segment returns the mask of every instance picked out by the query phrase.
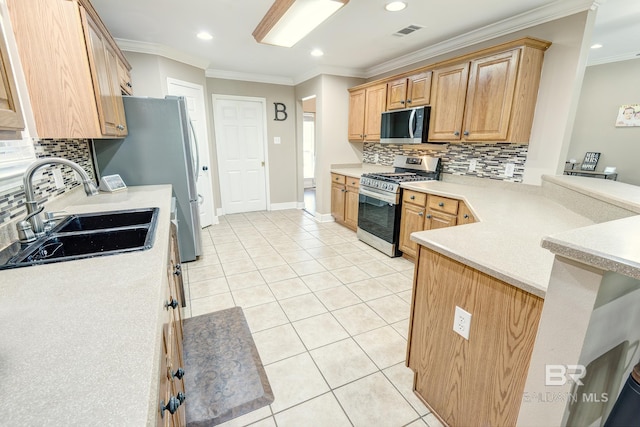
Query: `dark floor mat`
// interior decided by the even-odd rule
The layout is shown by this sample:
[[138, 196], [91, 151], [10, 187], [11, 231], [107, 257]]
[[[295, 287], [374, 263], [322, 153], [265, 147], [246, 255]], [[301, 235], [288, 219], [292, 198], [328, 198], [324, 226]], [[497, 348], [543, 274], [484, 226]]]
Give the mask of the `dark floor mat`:
[[184, 320], [184, 361], [186, 374], [184, 380], [186, 399], [185, 405], [187, 426], [192, 427], [214, 426], [272, 403], [274, 397], [253, 339], [242, 310], [240, 306], [190, 318]]

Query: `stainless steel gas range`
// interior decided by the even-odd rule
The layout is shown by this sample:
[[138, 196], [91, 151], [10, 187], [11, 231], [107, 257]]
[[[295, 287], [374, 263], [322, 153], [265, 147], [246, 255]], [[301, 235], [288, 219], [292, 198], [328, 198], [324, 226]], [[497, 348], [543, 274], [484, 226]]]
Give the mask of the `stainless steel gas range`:
[[401, 201], [402, 200], [400, 184], [404, 182], [432, 180], [439, 180], [442, 165], [440, 158], [425, 156], [416, 157], [396, 155], [393, 165], [396, 171], [387, 173], [372, 173], [362, 174], [360, 181], [357, 237], [362, 241], [391, 257], [401, 256], [398, 246], [400, 227]]

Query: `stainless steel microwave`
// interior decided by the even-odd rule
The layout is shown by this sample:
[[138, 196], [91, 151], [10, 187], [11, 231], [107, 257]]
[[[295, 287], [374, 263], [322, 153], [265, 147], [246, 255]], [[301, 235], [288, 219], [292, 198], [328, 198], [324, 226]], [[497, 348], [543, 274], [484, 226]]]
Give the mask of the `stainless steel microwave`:
[[380, 142], [382, 144], [415, 144], [426, 143], [428, 140], [428, 136], [430, 112], [431, 106], [423, 106], [414, 108], [382, 112]]

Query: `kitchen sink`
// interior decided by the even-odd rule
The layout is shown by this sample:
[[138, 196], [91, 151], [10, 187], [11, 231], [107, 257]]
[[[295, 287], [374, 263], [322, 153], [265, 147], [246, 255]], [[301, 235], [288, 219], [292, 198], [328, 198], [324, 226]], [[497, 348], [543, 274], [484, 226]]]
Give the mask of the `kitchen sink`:
[[138, 225], [148, 224], [152, 221], [154, 213], [153, 209], [140, 209], [142, 210], [125, 211], [121, 211], [106, 213], [71, 215], [53, 230], [58, 233], [63, 233], [79, 231], [98, 230]]
[[46, 235], [29, 244], [20, 244], [16, 242], [4, 250], [0, 252], [0, 269], [21, 267], [39, 264], [67, 261], [85, 258], [123, 253], [148, 249], [152, 247], [155, 233], [158, 212], [158, 208], [127, 210], [98, 213], [74, 214], [65, 218]]

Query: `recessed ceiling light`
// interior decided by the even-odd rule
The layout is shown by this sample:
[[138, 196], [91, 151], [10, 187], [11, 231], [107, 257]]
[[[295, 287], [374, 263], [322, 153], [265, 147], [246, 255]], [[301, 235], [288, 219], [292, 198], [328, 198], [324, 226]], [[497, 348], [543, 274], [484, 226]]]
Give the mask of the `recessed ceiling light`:
[[400, 11], [406, 8], [406, 3], [402, 1], [394, 1], [389, 3], [385, 6], [385, 10], [393, 12]]
[[204, 31], [197, 33], [197, 37], [203, 40], [210, 40], [214, 37], [209, 33]]
[[322, 50], [318, 49], [314, 49], [311, 51], [311, 55], [317, 57], [323, 56], [324, 54], [324, 52]]
[[601, 44], [593, 44], [591, 47], [591, 49], [598, 49], [603, 47], [603, 45]]

